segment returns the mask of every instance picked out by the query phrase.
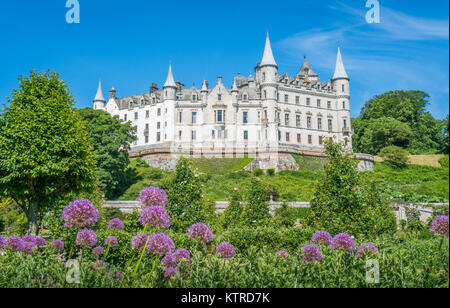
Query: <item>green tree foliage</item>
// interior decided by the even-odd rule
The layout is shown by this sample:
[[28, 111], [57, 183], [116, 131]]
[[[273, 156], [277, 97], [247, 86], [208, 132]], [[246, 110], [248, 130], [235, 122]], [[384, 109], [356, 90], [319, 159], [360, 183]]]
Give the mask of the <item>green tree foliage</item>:
[[251, 187], [247, 199], [247, 203], [245, 207], [244, 217], [247, 224], [253, 224], [264, 219], [270, 218], [269, 208], [268, 199], [269, 201], [270, 192], [267, 186], [258, 178], [254, 177], [251, 182]]
[[39, 221], [45, 211], [53, 208], [66, 194], [91, 191], [96, 187], [95, 176], [96, 163], [92, 145], [90, 141], [85, 127], [78, 112], [73, 109], [74, 100], [64, 81], [60, 80], [58, 74], [51, 72], [39, 73], [32, 71], [29, 76], [21, 76], [19, 89], [14, 90], [4, 113], [0, 115], [0, 122], [4, 122], [0, 131], [0, 196], [11, 197], [26, 215], [29, 223], [29, 233], [36, 234], [39, 230]]
[[79, 110], [88, 131], [89, 137], [92, 141], [97, 159], [97, 166], [96, 177], [100, 182], [100, 189], [104, 192], [107, 199], [111, 200], [115, 199], [122, 194], [129, 186], [129, 179], [127, 167], [130, 162], [128, 152], [130, 149], [130, 144], [137, 139], [135, 135], [135, 130], [130, 123], [123, 123], [116, 117], [112, 117], [108, 112], [86, 108]]
[[289, 207], [288, 203], [284, 202], [283, 202], [280, 208], [275, 209], [275, 215], [274, 219], [276, 223], [280, 226], [287, 227], [292, 227], [295, 223], [297, 219], [298, 215], [298, 209], [291, 207]]
[[242, 199], [240, 192], [236, 189], [232, 192], [231, 196], [231, 200], [222, 217], [223, 227], [228, 228], [234, 226], [238, 226], [242, 224], [244, 207], [243, 206], [241, 201]]
[[390, 164], [396, 167], [404, 167], [408, 164], [409, 160], [407, 152], [403, 149], [399, 147], [395, 146], [389, 146], [384, 148], [379, 152], [379, 156], [383, 158], [385, 162]]
[[354, 234], [377, 235], [388, 232], [395, 232], [396, 228], [395, 221], [395, 217], [392, 209], [387, 201], [383, 196], [376, 183], [365, 178], [364, 174], [357, 171], [357, 163], [349, 154], [343, 154], [343, 144], [338, 144], [326, 143], [326, 150], [328, 157], [328, 162], [325, 166], [325, 174], [323, 179], [316, 185], [316, 192], [311, 204], [311, 208], [304, 220], [312, 227], [319, 229], [326, 230], [331, 233], [348, 232]]
[[363, 108], [359, 117], [352, 122], [356, 133], [353, 137], [354, 149], [359, 152], [363, 152], [373, 154], [377, 154], [383, 147], [394, 145], [407, 149], [412, 153], [416, 154], [441, 151], [443, 147], [443, 135], [442, 122], [433, 118], [430, 113], [426, 112], [426, 107], [428, 104], [429, 95], [421, 91], [404, 91], [398, 90], [384, 93], [375, 97], [367, 102]]
[[449, 154], [449, 115], [447, 115], [447, 118], [442, 121], [443, 138], [442, 145], [442, 152], [446, 154]]

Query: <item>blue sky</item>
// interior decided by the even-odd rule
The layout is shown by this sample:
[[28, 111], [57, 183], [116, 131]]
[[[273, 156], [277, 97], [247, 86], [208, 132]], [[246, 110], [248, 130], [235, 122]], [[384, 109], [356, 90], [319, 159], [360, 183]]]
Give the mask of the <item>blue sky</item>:
[[237, 72], [247, 76], [262, 57], [266, 30], [269, 29], [275, 57], [279, 66], [279, 73], [296, 74], [300, 68], [304, 54], [323, 82], [333, 76], [337, 44], [341, 45], [345, 65], [352, 80], [352, 116], [357, 116], [365, 101], [377, 94], [396, 89], [412, 89], [423, 90], [431, 95], [429, 110], [436, 118], [444, 118], [449, 112], [449, 4], [447, 0], [379, 0], [381, 7], [381, 24], [368, 24], [365, 20], [366, 0], [326, 1], [308, 0], [260, 1], [240, 0], [218, 1], [80, 0], [81, 24], [66, 24], [66, 0], [22, 1], [2, 1], [0, 11], [0, 103], [7, 103], [6, 98], [18, 84], [17, 77], [33, 69], [57, 71], [67, 82], [77, 101], [77, 107], [91, 106], [98, 82], [101, 77], [105, 96], [111, 86], [115, 86], [120, 97], [146, 92], [152, 82], [162, 85], [166, 78], [169, 61], [173, 63], [174, 75], [190, 88], [194, 84], [199, 87], [205, 77], [212, 86], [220, 74], [229, 87]]

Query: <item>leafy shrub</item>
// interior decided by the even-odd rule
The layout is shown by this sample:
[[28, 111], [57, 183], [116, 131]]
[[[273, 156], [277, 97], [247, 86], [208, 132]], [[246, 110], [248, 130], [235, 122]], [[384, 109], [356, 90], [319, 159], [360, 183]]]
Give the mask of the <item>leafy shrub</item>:
[[267, 175], [272, 176], [276, 175], [275, 174], [275, 169], [271, 168], [269, 169], [267, 169]]
[[409, 160], [408, 156], [406, 151], [400, 147], [396, 146], [389, 146], [382, 149], [381, 150], [378, 155], [383, 158], [385, 162], [397, 167], [404, 167], [408, 164]]
[[447, 168], [448, 170], [449, 166], [449, 156], [446, 156], [444, 157], [440, 159], [439, 158], [439, 162], [442, 168]]
[[285, 202], [284, 202], [281, 207], [276, 209], [275, 211], [275, 215], [274, 219], [277, 224], [284, 227], [292, 227], [296, 221], [298, 216], [298, 212], [296, 208], [289, 207], [289, 205]]
[[263, 175], [264, 173], [265, 172], [261, 169], [259, 168], [255, 168], [257, 169], [254, 169], [253, 174], [254, 172], [254, 175], [258, 177]]
[[268, 202], [270, 193], [265, 185], [257, 178], [253, 178], [251, 184], [251, 188], [248, 194], [247, 203], [245, 207], [244, 216], [246, 224], [252, 224], [257, 222], [260, 220], [271, 217], [269, 211], [269, 206]]
[[244, 208], [241, 202], [241, 197], [240, 193], [237, 189], [235, 190], [234, 190], [232, 194], [230, 203], [221, 217], [223, 226], [226, 228], [233, 226], [239, 225], [243, 223], [243, 214]]
[[375, 235], [385, 233], [393, 233], [396, 229], [396, 218], [390, 205], [383, 194], [381, 194], [377, 183], [366, 178], [365, 174], [361, 173], [356, 170], [357, 162], [349, 155], [343, 155], [343, 144], [326, 143], [326, 150], [328, 157], [328, 164], [325, 165], [325, 175], [322, 181], [317, 184], [315, 195], [311, 203], [311, 208], [306, 219], [308, 224], [322, 230], [326, 230], [331, 233], [347, 232], [353, 234], [360, 234]]
[[12, 202], [8, 202], [0, 206], [0, 233], [24, 235], [26, 233], [28, 226], [27, 220], [25, 214]]

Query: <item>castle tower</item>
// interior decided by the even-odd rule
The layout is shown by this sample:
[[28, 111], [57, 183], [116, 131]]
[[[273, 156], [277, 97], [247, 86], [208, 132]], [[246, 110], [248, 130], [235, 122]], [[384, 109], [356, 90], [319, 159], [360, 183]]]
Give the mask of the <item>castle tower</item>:
[[274, 58], [269, 37], [269, 33], [267, 31], [266, 43], [263, 58], [259, 66], [261, 82], [260, 86], [261, 88], [262, 104], [264, 111], [264, 118], [267, 122], [267, 139], [265, 140], [268, 146], [272, 148], [278, 147], [278, 125], [276, 121], [277, 94], [278, 88], [276, 80], [278, 69], [277, 63]]
[[93, 102], [93, 106], [94, 110], [104, 110], [105, 108], [106, 100], [105, 100], [103, 95], [102, 88], [101, 80], [100, 79], [97, 92]]
[[175, 83], [172, 71], [172, 66], [170, 63], [168, 75], [165, 83], [163, 88], [164, 90], [164, 100], [175, 100], [176, 98], [176, 94], [177, 86]]
[[352, 148], [351, 139], [351, 134], [350, 105], [350, 79], [348, 76], [343, 63], [340, 47], [338, 47], [338, 51], [336, 64], [335, 71], [334, 75], [332, 79], [332, 86], [336, 94], [337, 98], [338, 122], [338, 127], [342, 133], [343, 138], [338, 141], [348, 141], [347, 147]]
[[176, 98], [177, 86], [174, 80], [172, 70], [172, 66], [170, 63], [167, 79], [165, 83], [163, 88], [164, 94], [164, 98], [162, 112], [163, 117], [162, 128], [160, 139], [161, 142], [171, 142], [175, 141], [175, 112]]

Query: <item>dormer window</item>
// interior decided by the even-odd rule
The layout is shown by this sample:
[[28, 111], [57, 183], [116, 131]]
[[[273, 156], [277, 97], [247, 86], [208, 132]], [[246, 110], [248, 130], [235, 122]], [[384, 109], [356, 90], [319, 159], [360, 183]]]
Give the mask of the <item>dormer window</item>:
[[192, 100], [195, 101], [197, 100], [197, 95], [193, 94], [192, 96]]
[[222, 101], [222, 95], [220, 94], [218, 94], [218, 101]]
[[243, 100], [246, 101], [248, 100], [248, 95], [246, 94], [243, 95]]

